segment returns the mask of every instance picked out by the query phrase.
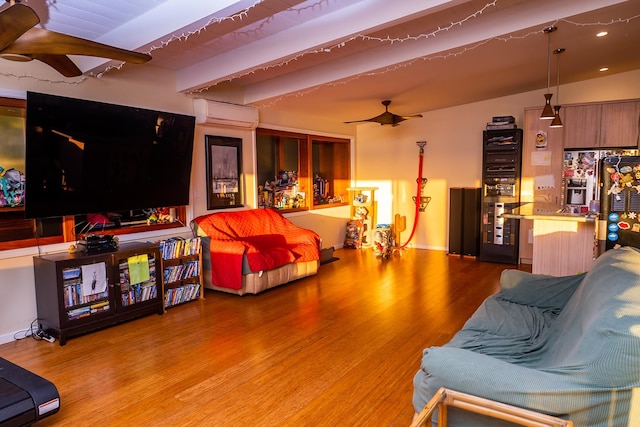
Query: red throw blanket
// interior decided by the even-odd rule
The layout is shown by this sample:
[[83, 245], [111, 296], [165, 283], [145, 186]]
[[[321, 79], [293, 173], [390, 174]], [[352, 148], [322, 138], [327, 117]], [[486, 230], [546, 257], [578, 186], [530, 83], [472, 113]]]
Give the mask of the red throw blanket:
[[210, 249], [212, 276], [212, 283], [217, 286], [239, 290], [242, 285], [242, 261], [245, 254], [251, 271], [256, 272], [277, 268], [289, 263], [320, 260], [320, 237], [313, 231], [296, 226], [278, 212], [270, 209], [254, 209], [205, 215], [195, 218], [194, 222], [210, 237]]

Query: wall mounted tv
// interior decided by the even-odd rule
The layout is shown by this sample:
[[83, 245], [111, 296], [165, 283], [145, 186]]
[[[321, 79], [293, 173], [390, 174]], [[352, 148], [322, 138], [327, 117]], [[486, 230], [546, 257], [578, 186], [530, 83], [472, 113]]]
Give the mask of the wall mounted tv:
[[26, 116], [25, 191], [25, 218], [36, 218], [188, 205], [195, 120], [192, 116], [37, 93], [27, 92]]

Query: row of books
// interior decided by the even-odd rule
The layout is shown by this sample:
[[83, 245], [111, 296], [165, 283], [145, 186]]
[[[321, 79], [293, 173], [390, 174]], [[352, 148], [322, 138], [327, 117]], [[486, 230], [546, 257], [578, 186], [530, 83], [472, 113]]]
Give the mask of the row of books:
[[80, 280], [76, 280], [65, 282], [63, 286], [63, 291], [65, 308], [86, 304], [97, 301], [108, 299], [108, 291], [93, 294], [85, 295], [82, 290], [82, 284]]
[[161, 241], [159, 245], [160, 252], [163, 259], [172, 259], [184, 256], [195, 255], [200, 253], [201, 245], [201, 239], [198, 237], [186, 239], [180, 238], [173, 238]]
[[188, 278], [198, 276], [199, 272], [199, 261], [193, 260], [195, 261], [189, 261], [178, 265], [165, 267], [163, 271], [163, 276], [164, 284], [174, 282]]
[[164, 299], [165, 307], [169, 307], [197, 299], [200, 295], [200, 284], [189, 284], [182, 286], [170, 289], [166, 289]]
[[122, 307], [127, 306], [141, 302], [156, 298], [158, 294], [157, 291], [157, 286], [154, 285], [150, 286], [146, 286], [139, 284], [131, 287], [128, 292], [122, 293], [121, 295]]
[[103, 301], [98, 303], [66, 311], [69, 320], [76, 320], [81, 318], [90, 316], [94, 314], [109, 310], [110, 306], [108, 301]]

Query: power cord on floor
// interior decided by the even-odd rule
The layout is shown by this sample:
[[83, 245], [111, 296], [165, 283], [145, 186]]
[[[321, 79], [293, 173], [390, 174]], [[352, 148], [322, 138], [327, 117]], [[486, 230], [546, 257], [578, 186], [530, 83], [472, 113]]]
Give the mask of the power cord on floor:
[[37, 319], [35, 319], [31, 324], [29, 329], [24, 330], [16, 332], [13, 337], [16, 340], [21, 340], [30, 337], [34, 337], [36, 340], [35, 336], [37, 331]]
[[29, 328], [25, 330], [16, 332], [13, 337], [16, 341], [31, 337], [33, 339], [37, 341], [47, 341], [53, 343], [56, 339], [44, 331], [39, 329], [38, 324], [38, 319], [35, 319], [31, 324]]

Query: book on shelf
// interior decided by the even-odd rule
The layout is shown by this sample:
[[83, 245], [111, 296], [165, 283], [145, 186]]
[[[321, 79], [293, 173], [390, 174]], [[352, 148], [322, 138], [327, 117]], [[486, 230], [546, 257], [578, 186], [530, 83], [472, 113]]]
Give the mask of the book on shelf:
[[200, 253], [201, 242], [199, 237], [185, 239], [183, 238], [176, 237], [161, 241], [159, 245], [161, 254], [164, 260], [177, 258], [192, 255], [196, 255]]
[[78, 281], [68, 281], [63, 284], [63, 292], [64, 306], [68, 308], [79, 305], [104, 300], [108, 298], [108, 291], [106, 291], [94, 294], [85, 295], [82, 290], [82, 283]]
[[169, 307], [197, 299], [200, 295], [200, 284], [189, 284], [182, 286], [178, 287], [169, 289], [165, 291], [164, 301], [165, 303], [165, 307]]
[[146, 282], [132, 286], [127, 292], [121, 294], [122, 298], [122, 305], [125, 306], [154, 299], [158, 296], [157, 287], [154, 282]]
[[108, 301], [103, 304], [89, 305], [82, 307], [75, 308], [67, 311], [68, 320], [76, 320], [81, 318], [90, 316], [97, 313], [109, 310], [110, 308]]
[[189, 261], [185, 263], [173, 266], [169, 266], [164, 268], [163, 275], [165, 284], [182, 280], [193, 277], [197, 277], [199, 273], [199, 261]]

